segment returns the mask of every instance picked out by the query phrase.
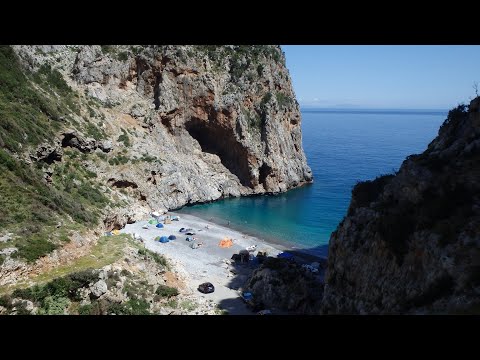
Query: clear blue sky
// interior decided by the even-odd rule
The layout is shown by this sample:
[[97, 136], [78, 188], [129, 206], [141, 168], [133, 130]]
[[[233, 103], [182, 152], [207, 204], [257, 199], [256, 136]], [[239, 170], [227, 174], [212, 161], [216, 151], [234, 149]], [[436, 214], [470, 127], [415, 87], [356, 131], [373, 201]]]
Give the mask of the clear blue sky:
[[472, 85], [477, 80], [480, 93], [480, 46], [370, 46], [282, 45], [289, 71], [292, 78], [294, 90], [301, 106], [333, 107], [386, 108], [438, 109], [448, 109], [463, 102], [467, 102], [476, 95]]

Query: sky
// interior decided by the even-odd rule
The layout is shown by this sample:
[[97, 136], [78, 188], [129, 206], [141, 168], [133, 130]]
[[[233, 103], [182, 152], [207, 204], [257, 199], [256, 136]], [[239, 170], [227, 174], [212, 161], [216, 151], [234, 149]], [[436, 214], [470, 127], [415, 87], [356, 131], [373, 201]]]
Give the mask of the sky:
[[286, 63], [292, 79], [294, 90], [301, 107], [342, 108], [380, 108], [403, 109], [449, 109], [461, 103], [466, 103], [476, 96], [473, 83], [477, 82], [480, 91], [480, 45], [464, 46], [419, 46], [382, 45], [377, 46], [356, 45], [352, 46], [318, 45], [281, 45], [286, 57]]

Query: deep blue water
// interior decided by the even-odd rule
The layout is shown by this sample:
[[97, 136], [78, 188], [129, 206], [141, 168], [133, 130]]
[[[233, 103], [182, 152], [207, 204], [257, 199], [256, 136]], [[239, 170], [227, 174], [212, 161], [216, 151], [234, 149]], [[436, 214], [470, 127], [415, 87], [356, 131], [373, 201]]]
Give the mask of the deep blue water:
[[378, 175], [395, 172], [407, 155], [423, 152], [437, 134], [440, 126], [446, 117], [446, 111], [398, 110], [374, 110], [302, 109], [302, 119], [303, 147], [314, 176], [314, 183], [276, 196], [260, 196], [256, 197], [227, 199], [208, 204], [197, 205], [183, 208], [179, 212], [189, 213], [224, 225], [230, 220], [230, 226], [267, 240], [283, 243], [295, 248], [306, 249], [320, 255], [325, 255], [326, 247], [331, 233], [346, 214], [350, 199], [352, 187], [359, 181], [373, 179]]

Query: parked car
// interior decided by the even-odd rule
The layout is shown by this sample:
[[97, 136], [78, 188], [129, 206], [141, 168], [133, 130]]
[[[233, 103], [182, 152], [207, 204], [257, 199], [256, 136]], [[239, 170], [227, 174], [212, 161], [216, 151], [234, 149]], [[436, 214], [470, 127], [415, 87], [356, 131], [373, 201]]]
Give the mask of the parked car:
[[215, 292], [214, 291], [214, 285], [209, 282], [206, 282], [199, 285], [198, 290], [199, 291], [206, 294]]

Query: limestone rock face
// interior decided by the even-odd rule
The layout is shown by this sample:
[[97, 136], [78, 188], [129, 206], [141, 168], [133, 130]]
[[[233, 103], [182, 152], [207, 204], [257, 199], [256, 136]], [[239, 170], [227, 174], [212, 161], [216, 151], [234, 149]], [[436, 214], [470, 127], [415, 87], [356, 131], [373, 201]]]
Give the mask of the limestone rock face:
[[[302, 148], [301, 117], [282, 50], [277, 46], [20, 46], [13, 47], [27, 70], [34, 72], [46, 64], [59, 72], [78, 95], [78, 102], [84, 105], [72, 127], [59, 132], [56, 144], [45, 145], [32, 153], [32, 157], [50, 163], [62, 160], [62, 149], [75, 148], [86, 154], [103, 153], [104, 162], [93, 162], [86, 157], [83, 164], [88, 170], [96, 173], [98, 180], [118, 194], [130, 209], [135, 206], [150, 210], [178, 208], [186, 204], [212, 201], [223, 197], [282, 192], [311, 181], [313, 177]], [[115, 212], [126, 212], [117, 208]]]
[[107, 286], [106, 282], [102, 279], [101, 279], [91, 286], [90, 285], [90, 290], [93, 297], [96, 298], [100, 297], [102, 295], [107, 292]]
[[331, 236], [322, 313], [477, 313], [480, 308], [480, 116], [479, 108], [480, 97], [471, 102], [470, 107], [460, 106], [450, 112], [437, 137], [430, 143], [425, 153], [410, 156], [405, 160], [397, 174], [378, 178], [373, 181], [358, 184], [352, 191], [352, 199], [348, 214]]

